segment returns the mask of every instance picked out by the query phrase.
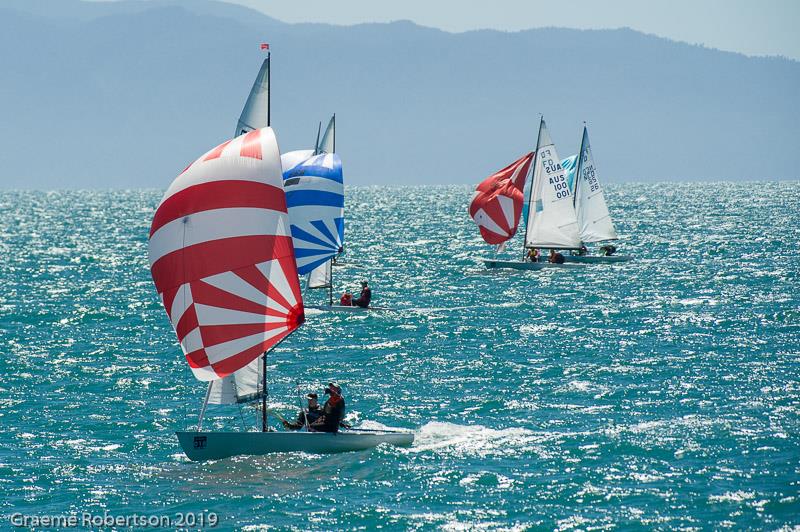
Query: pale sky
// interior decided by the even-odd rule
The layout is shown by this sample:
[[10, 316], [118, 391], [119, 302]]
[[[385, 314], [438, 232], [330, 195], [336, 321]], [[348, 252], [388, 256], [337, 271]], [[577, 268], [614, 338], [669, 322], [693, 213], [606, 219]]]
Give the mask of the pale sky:
[[488, 2], [449, 0], [305, 0], [301, 1], [271, 0], [225, 0], [260, 10], [270, 16], [286, 22], [315, 22], [345, 25], [367, 22], [385, 22], [397, 20], [410, 20], [418, 24], [455, 32], [486, 28], [511, 31], [541, 27], [560, 27], [590, 29], [629, 27], [639, 31], [694, 44], [752, 55], [780, 55], [800, 61], [800, 0], [607, 0], [495, 0]]

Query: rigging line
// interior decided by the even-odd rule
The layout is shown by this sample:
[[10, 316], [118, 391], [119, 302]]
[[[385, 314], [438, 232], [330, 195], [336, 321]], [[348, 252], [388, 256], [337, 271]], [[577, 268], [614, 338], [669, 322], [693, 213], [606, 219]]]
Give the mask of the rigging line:
[[306, 410], [302, 402], [302, 395], [300, 391], [300, 385], [299, 380], [296, 380], [296, 391], [298, 398], [300, 409], [303, 414], [303, 418], [305, 427], [308, 432], [309, 429], [309, 424]]

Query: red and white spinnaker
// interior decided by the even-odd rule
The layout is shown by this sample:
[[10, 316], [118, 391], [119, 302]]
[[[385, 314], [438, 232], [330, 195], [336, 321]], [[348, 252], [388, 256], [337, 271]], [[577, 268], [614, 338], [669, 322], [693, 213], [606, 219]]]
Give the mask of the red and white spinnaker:
[[282, 170], [277, 142], [271, 127], [251, 131], [214, 148], [186, 168], [169, 187], [155, 213], [150, 232], [149, 255], [152, 277], [188, 362], [196, 378], [206, 381], [222, 378], [247, 365], [297, 328], [305, 320], [283, 187]]
[[522, 212], [524, 200], [523, 192], [527, 175], [529, 171], [534, 154], [530, 152], [510, 165], [489, 177], [479, 184], [473, 197], [469, 210], [470, 215], [479, 227], [481, 235], [486, 242], [493, 245], [500, 245], [513, 237], [516, 232]]

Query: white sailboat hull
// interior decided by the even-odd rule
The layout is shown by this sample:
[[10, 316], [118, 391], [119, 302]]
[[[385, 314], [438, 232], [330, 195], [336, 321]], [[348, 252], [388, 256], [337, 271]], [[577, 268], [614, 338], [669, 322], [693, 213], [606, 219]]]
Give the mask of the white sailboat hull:
[[498, 269], [500, 268], [522, 270], [539, 270], [547, 268], [571, 268], [580, 267], [576, 264], [558, 264], [546, 262], [529, 262], [491, 259], [483, 259], [485, 266], [490, 269]]
[[565, 262], [572, 263], [588, 263], [592, 264], [609, 263], [617, 263], [630, 261], [634, 257], [627, 255], [614, 255], [610, 256], [590, 255], [585, 255], [581, 256], [577, 255], [564, 255]]
[[317, 454], [339, 453], [370, 449], [384, 443], [396, 446], [410, 446], [414, 439], [414, 433], [396, 432], [361, 432], [355, 430], [338, 433], [306, 432], [185, 432], [176, 432], [180, 444], [188, 459], [195, 461], [213, 460], [243, 455], [258, 455], [287, 452], [303, 452]]

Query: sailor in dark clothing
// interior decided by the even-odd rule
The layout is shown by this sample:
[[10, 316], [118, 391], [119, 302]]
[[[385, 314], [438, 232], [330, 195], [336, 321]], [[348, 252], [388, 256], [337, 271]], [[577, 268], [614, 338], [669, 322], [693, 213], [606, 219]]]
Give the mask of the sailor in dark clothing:
[[367, 308], [371, 301], [371, 290], [368, 286], [368, 282], [366, 280], [361, 282], [362, 290], [360, 296], [351, 303], [356, 306], [363, 308]]
[[345, 401], [341, 393], [341, 387], [333, 383], [329, 383], [324, 393], [330, 396], [323, 406], [322, 415], [314, 422], [309, 426], [309, 430], [315, 432], [329, 432], [334, 433], [338, 432], [340, 426], [346, 428], [350, 428], [349, 425], [343, 422], [345, 411]]
[[550, 249], [550, 254], [548, 260], [548, 262], [556, 264], [564, 264], [565, 260], [562, 254], [558, 252], [554, 249]]
[[611, 256], [615, 253], [617, 249], [616, 246], [612, 245], [608, 244], [610, 245], [604, 245], [599, 248], [603, 256]]
[[283, 426], [290, 430], [299, 430], [314, 422], [322, 415], [323, 411], [318, 402], [318, 395], [315, 393], [306, 394], [307, 401], [308, 399], [307, 408], [300, 412], [295, 422], [291, 422], [283, 421]]

